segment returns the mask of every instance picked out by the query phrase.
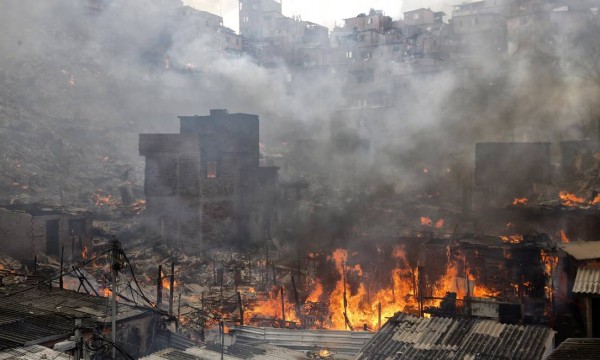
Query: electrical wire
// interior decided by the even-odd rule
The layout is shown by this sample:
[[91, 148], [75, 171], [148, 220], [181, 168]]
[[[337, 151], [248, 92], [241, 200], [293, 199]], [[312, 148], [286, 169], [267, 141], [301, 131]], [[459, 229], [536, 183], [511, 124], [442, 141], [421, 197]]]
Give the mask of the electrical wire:
[[[3, 294], [0, 298], [5, 298], [9, 297], [29, 291], [37, 288], [41, 285], [49, 283], [51, 284], [54, 281], [58, 279], [62, 276], [68, 275], [72, 275], [75, 270], [71, 269], [70, 271], [63, 273], [60, 270], [59, 274], [52, 277], [41, 282], [34, 286], [31, 286], [27, 288], [16, 291], [11, 293]], [[83, 263], [82, 266], [85, 266], [110, 252], [112, 250], [108, 250], [103, 253], [90, 260]]]

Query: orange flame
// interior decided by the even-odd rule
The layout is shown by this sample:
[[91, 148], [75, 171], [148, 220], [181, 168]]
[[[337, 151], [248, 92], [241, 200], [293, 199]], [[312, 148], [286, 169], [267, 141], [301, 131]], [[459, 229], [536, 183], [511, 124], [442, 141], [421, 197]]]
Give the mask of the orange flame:
[[436, 222], [435, 227], [438, 229], [440, 229], [444, 227], [445, 221], [444, 219], [440, 219]]
[[562, 243], [569, 243], [570, 241], [570, 240], [566, 234], [563, 230], [560, 230], [560, 238]]
[[421, 217], [420, 219], [421, 225], [426, 226], [432, 226], [433, 224], [431, 218], [427, 217]]
[[[327, 319], [320, 320], [322, 328], [342, 330], [350, 328], [347, 323], [354, 328], [366, 328], [374, 330], [378, 328], [380, 317], [382, 323], [399, 311], [416, 313], [418, 306], [417, 293], [418, 271], [410, 267], [404, 248], [400, 246], [393, 247], [392, 257], [397, 261], [395, 268], [389, 272], [391, 280], [388, 284], [375, 284], [370, 273], [364, 271], [360, 264], [352, 264], [352, 258], [359, 254], [350, 254], [344, 249], [337, 249], [327, 258], [334, 264], [337, 275], [336, 283], [326, 286], [317, 280], [306, 301], [321, 304], [327, 312]], [[449, 257], [445, 273], [433, 286], [433, 297], [440, 298], [446, 295], [446, 292], [456, 292], [459, 299], [468, 295], [478, 297], [498, 297], [499, 292], [476, 283], [474, 274], [450, 258], [450, 252]], [[281, 293], [279, 288], [275, 287], [268, 293], [263, 295], [256, 304], [247, 306], [245, 313], [245, 323], [251, 323], [253, 318], [282, 319]], [[284, 306], [285, 320], [297, 322], [303, 314], [297, 314], [293, 301], [286, 300]], [[425, 300], [430, 304], [437, 304], [440, 300]], [[468, 281], [464, 278], [467, 271]]]
[[528, 201], [528, 199], [526, 198], [515, 198], [513, 202], [513, 205], [517, 206], [520, 205], [526, 205]]
[[510, 235], [508, 236], [500, 236], [503, 242], [511, 243], [514, 244], [518, 244], [523, 242], [523, 236], [521, 235]]
[[585, 205], [585, 199], [581, 197], [579, 197], [574, 194], [570, 193], [566, 191], [561, 191], [559, 194], [560, 200], [561, 198], [561, 203], [563, 206], [567, 206], [571, 207], [576, 206]]
[[115, 206], [119, 205], [119, 201], [118, 200], [114, 200], [110, 194], [106, 194], [105, 192], [101, 190], [97, 190], [97, 191], [92, 197], [96, 207]]
[[81, 254], [82, 258], [83, 259], [87, 259], [88, 254], [88, 250], [87, 246], [84, 246], [84, 247]]
[[146, 200], [142, 199], [135, 202], [130, 205], [130, 208], [133, 213], [137, 215], [141, 214], [146, 208]]

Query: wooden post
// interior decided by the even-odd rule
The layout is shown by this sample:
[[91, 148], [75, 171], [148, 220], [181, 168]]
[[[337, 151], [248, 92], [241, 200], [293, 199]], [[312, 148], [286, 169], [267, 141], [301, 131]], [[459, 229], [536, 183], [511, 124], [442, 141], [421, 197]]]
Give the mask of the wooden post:
[[347, 292], [346, 288], [345, 269], [345, 264], [346, 263], [342, 262], [342, 270], [343, 290], [343, 305], [344, 309], [345, 327], [347, 330], [349, 323], [347, 313]]
[[299, 298], [296, 285], [295, 279], [293, 275], [292, 274], [291, 279], [294, 293], [294, 297], [297, 315], [299, 319], [302, 319], [301, 314], [300, 307]]
[[157, 284], [157, 289], [156, 302], [156, 306], [157, 310], [160, 310], [161, 305], [162, 301], [162, 265], [158, 265]]
[[64, 289], [63, 273], [64, 255], [64, 246], [62, 246], [60, 264], [60, 274], [59, 283], [59, 287], [61, 290]]
[[181, 293], [179, 293], [178, 296], [178, 303], [177, 316], [177, 320], [176, 324], [177, 326], [176, 332], [179, 332], [179, 322], [181, 311]]
[[381, 329], [382, 321], [382, 306], [380, 301], [378, 304], [378, 329]]
[[265, 258], [265, 280], [264, 278], [265, 284], [265, 291], [267, 290], [269, 282], [269, 248], [267, 243], [266, 247]]
[[286, 320], [285, 315], [285, 306], [284, 293], [284, 289], [282, 285], [280, 288], [281, 299], [282, 315], [282, 326], [285, 327]]
[[175, 263], [173, 262], [172, 261], [171, 266], [170, 283], [169, 302], [169, 315], [171, 316], [173, 315], [173, 311], [174, 291], [174, 279]]
[[238, 303], [240, 319], [240, 325], [244, 326], [244, 313], [242, 301], [241, 294], [238, 290], [237, 295]]
[[425, 276], [424, 271], [425, 273], [425, 268], [422, 266], [418, 266], [418, 289], [419, 309], [419, 317], [423, 317], [423, 296], [424, 280]]

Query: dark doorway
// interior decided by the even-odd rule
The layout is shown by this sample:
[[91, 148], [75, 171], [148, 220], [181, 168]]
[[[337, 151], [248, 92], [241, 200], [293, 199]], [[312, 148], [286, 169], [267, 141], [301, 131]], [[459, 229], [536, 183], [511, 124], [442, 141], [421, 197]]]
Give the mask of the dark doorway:
[[59, 257], [59, 220], [46, 220], [46, 255]]
[[592, 323], [592, 337], [596, 338], [600, 337], [600, 298], [592, 298], [591, 301]]
[[83, 239], [86, 235], [86, 227], [85, 229], [86, 219], [69, 219], [69, 234], [71, 238], [71, 257], [72, 259], [81, 255], [83, 256], [84, 248]]

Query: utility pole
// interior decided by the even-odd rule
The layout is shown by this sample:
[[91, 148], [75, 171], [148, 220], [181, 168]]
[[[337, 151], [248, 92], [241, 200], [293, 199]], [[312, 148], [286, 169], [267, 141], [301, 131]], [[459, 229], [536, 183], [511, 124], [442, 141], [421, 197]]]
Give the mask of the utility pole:
[[60, 264], [60, 274], [59, 283], [59, 287], [61, 290], [64, 289], [63, 271], [64, 257], [64, 246], [62, 246]]
[[159, 265], [158, 269], [157, 280], [157, 286], [156, 305], [156, 309], [160, 311], [162, 300], [162, 265]]
[[343, 297], [344, 313], [343, 313], [345, 321], [345, 326], [346, 328], [350, 328], [350, 330], [354, 331], [352, 324], [350, 322], [347, 312], [347, 296], [346, 279], [345, 268], [345, 264], [346, 263], [342, 262], [342, 270], [343, 290]]
[[76, 318], [78, 319], [75, 319], [75, 332], [74, 337], [76, 345], [75, 349], [74, 350], [74, 358], [75, 360], [79, 360], [81, 357], [81, 340], [82, 342], [81, 331], [82, 321], [80, 318]]
[[117, 274], [120, 269], [121, 265], [119, 261], [120, 250], [120, 244], [116, 237], [113, 234], [112, 243], [112, 265], [111, 270], [112, 276], [112, 310], [111, 339], [113, 344], [112, 349], [112, 359], [116, 359], [116, 350], [115, 346], [116, 342], [116, 331], [117, 299], [116, 295], [117, 293]]
[[238, 290], [237, 295], [238, 305], [239, 309], [240, 321], [240, 325], [243, 326], [244, 324], [244, 312], [242, 300], [241, 295], [241, 294]]
[[418, 266], [418, 291], [419, 313], [419, 317], [423, 317], [423, 295], [425, 276], [425, 267], [423, 266]]
[[282, 325], [285, 329], [286, 324], [285, 309], [284, 290], [283, 286], [281, 286], [280, 289], [281, 299], [282, 317]]
[[174, 291], [174, 272], [175, 264], [173, 261], [171, 264], [170, 287], [169, 300], [169, 315], [171, 316], [173, 315], [173, 311]]

